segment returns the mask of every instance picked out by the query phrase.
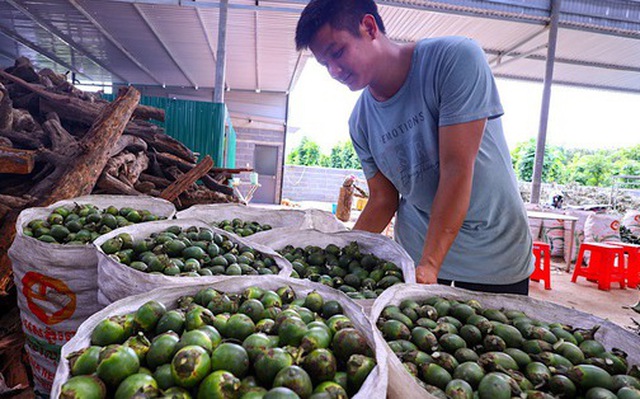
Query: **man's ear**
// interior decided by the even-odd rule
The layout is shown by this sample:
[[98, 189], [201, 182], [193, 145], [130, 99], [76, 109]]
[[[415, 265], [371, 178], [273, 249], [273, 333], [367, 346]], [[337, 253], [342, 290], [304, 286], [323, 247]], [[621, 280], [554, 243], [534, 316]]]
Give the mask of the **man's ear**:
[[378, 38], [379, 30], [377, 24], [373, 15], [367, 13], [363, 18], [360, 26], [361, 34], [372, 39]]

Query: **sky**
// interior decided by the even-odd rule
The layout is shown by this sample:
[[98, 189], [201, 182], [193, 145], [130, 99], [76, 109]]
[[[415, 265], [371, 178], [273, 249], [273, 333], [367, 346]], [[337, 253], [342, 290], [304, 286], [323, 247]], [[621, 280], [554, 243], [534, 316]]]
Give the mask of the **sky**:
[[[550, 111], [547, 132], [547, 143], [572, 148], [608, 149], [640, 145], [640, 94], [631, 94], [589, 89], [576, 88], [554, 85], [551, 91]], [[322, 152], [328, 154], [336, 143], [349, 140], [348, 119], [360, 92], [352, 92], [345, 86], [330, 78], [328, 72], [313, 59], [309, 58], [290, 96], [289, 127], [299, 129], [287, 136], [287, 152], [294, 148], [305, 135], [320, 145]], [[502, 119], [505, 136], [511, 150], [520, 142], [537, 137], [539, 126], [543, 84], [535, 83], [496, 79], [505, 113]]]

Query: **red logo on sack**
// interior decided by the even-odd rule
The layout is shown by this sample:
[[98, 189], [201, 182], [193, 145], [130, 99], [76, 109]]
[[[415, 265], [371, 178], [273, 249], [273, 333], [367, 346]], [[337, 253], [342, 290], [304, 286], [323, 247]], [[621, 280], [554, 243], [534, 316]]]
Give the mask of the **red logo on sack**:
[[[27, 272], [22, 280], [23, 287], [22, 292], [26, 299], [29, 308], [34, 315], [45, 324], [52, 325], [59, 323], [71, 317], [76, 309], [76, 295], [63, 281], [34, 272]], [[61, 308], [53, 313], [49, 313], [41, 307], [36, 301], [43, 301], [52, 304], [57, 302], [61, 304]]]
[[610, 227], [615, 231], [618, 231], [620, 227], [620, 222], [616, 220], [615, 220], [611, 223]]
[[635, 222], [636, 222], [640, 223], [640, 214], [638, 214], [634, 216], [634, 218]]

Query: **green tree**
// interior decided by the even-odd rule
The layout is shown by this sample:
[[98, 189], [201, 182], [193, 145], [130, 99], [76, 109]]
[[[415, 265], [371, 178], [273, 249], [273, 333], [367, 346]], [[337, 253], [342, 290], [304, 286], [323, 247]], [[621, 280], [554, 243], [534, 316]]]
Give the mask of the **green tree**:
[[287, 156], [287, 164], [309, 166], [316, 166], [320, 165], [321, 155], [319, 145], [312, 141], [305, 136], [304, 135], [299, 145]]
[[[566, 159], [566, 155], [560, 147], [546, 145], [543, 165], [542, 182], [553, 182], [564, 183], [566, 176], [565, 171]], [[529, 141], [521, 143], [513, 150], [512, 157], [516, 174], [519, 180], [530, 182], [532, 178], [535, 159], [536, 143], [536, 139], [530, 139]]]
[[606, 151], [598, 151], [598, 153], [581, 156], [575, 156], [569, 165], [569, 179], [582, 185], [593, 186], [606, 186], [611, 184], [611, 178], [613, 174], [613, 165], [611, 161], [611, 154]]
[[339, 143], [332, 148], [330, 156], [331, 163], [331, 167], [335, 168], [348, 169], [361, 169], [361, 166], [353, 145], [351, 141]]

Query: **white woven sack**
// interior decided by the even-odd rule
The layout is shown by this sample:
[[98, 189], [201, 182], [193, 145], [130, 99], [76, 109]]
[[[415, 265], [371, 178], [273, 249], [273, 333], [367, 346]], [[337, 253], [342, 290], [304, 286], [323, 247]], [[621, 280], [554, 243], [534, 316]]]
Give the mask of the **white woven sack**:
[[126, 297], [150, 291], [157, 288], [176, 285], [212, 283], [220, 280], [229, 278], [229, 276], [174, 277], [170, 276], [153, 274], [137, 271], [113, 259], [104, 253], [100, 247], [105, 241], [122, 233], [129, 233], [134, 240], [149, 237], [152, 233], [161, 232], [171, 226], [179, 226], [185, 228], [192, 226], [211, 229], [213, 232], [225, 235], [233, 242], [251, 247], [260, 253], [274, 258], [282, 276], [290, 276], [292, 269], [291, 264], [285, 259], [270, 248], [250, 242], [246, 239], [238, 237], [227, 232], [210, 226], [200, 220], [192, 219], [175, 220], [152, 222], [131, 226], [115, 230], [97, 239], [94, 244], [98, 252], [98, 300], [100, 304], [107, 305]]
[[318, 230], [324, 232], [329, 232], [346, 231], [347, 229], [343, 222], [337, 219], [333, 213], [326, 211], [311, 208], [304, 211], [307, 221], [305, 228]]
[[368, 376], [358, 393], [352, 397], [356, 399], [383, 399], [387, 397], [387, 356], [385, 350], [381, 347], [386, 344], [373, 332], [374, 327], [369, 321], [364, 313], [363, 309], [342, 293], [322, 285], [305, 280], [289, 279], [278, 276], [252, 276], [236, 277], [209, 283], [201, 282], [197, 284], [190, 282], [179, 286], [160, 288], [143, 294], [130, 297], [117, 301], [91, 317], [81, 325], [75, 337], [66, 345], [62, 349], [62, 359], [57, 370], [51, 397], [58, 398], [62, 384], [69, 378], [69, 365], [66, 357], [73, 352], [89, 346], [91, 332], [100, 321], [114, 315], [123, 315], [135, 311], [147, 301], [154, 300], [161, 302], [169, 309], [175, 308], [179, 297], [186, 295], [194, 295], [201, 289], [209, 287], [225, 292], [238, 293], [251, 286], [258, 286], [265, 289], [275, 290], [285, 285], [290, 286], [298, 296], [306, 295], [314, 290], [321, 294], [325, 300], [336, 300], [342, 305], [345, 315], [350, 318], [356, 329], [363, 333], [368, 343], [375, 353], [377, 365]]
[[585, 242], [621, 242], [620, 231], [620, 219], [618, 215], [600, 214], [592, 214], [587, 217], [585, 224]]
[[46, 219], [56, 207], [65, 206], [73, 207], [77, 204], [92, 204], [103, 210], [112, 204], [119, 208], [126, 207], [148, 210], [157, 215], [171, 218], [175, 213], [175, 206], [167, 201], [151, 197], [141, 197], [100, 195], [96, 196], [85, 196], [57, 202], [47, 207], [33, 208], [26, 209], [20, 213], [16, 223], [17, 234], [8, 253], [12, 263], [23, 330], [27, 337], [25, 348], [29, 356], [34, 376], [35, 391], [48, 395], [59, 357], [60, 348], [74, 335], [78, 326], [89, 316], [102, 308], [97, 301], [97, 260], [94, 247], [90, 245], [66, 245], [45, 243], [34, 238], [23, 235], [23, 226], [33, 219]]
[[263, 234], [269, 232], [277, 231], [282, 228], [295, 229], [315, 229], [328, 232], [346, 230], [346, 226], [335, 217], [332, 213], [316, 209], [298, 210], [298, 209], [257, 206], [237, 204], [212, 204], [208, 205], [196, 205], [177, 213], [176, 219], [199, 219], [211, 225], [216, 222], [238, 218], [244, 221], [253, 221], [263, 224], [270, 224], [274, 229], [263, 232], [259, 232], [251, 236]]
[[624, 226], [631, 231], [632, 234], [636, 236], [640, 236], [640, 211], [629, 210], [624, 216], [622, 220], [622, 226]]
[[[570, 259], [572, 262], [576, 260], [580, 245], [585, 241], [585, 224], [589, 215], [594, 214], [592, 211], [574, 210], [569, 209], [565, 211], [566, 215], [575, 217], [579, 219], [575, 223], [574, 240], [573, 247]], [[565, 231], [565, 256], [568, 249], [568, 243], [570, 239], [571, 230], [571, 221], [564, 221]]]
[[[282, 231], [270, 235], [266, 232], [257, 237], [249, 236], [250, 241], [278, 250], [282, 249], [287, 245], [292, 245], [296, 247], [304, 247], [308, 245], [315, 245], [323, 248], [330, 244], [334, 244], [342, 248], [355, 240], [358, 243], [362, 253], [371, 253], [382, 259], [393, 261], [402, 271], [405, 283], [416, 283], [414, 262], [408, 254], [398, 243], [383, 235], [357, 230], [326, 233], [316, 230], [292, 230]], [[374, 300], [357, 300], [367, 311], [373, 304]]]
[[[528, 316], [547, 322], [561, 322], [575, 327], [590, 328], [596, 325], [602, 326], [595, 337], [608, 349], [619, 348], [628, 353], [629, 364], [640, 364], [640, 336], [626, 330], [611, 322], [593, 315], [548, 302], [533, 299], [529, 297], [509, 294], [493, 294], [471, 291], [440, 285], [396, 285], [386, 290], [375, 302], [370, 315], [371, 324], [374, 326], [381, 313], [387, 305], [398, 305], [403, 299], [422, 300], [432, 296], [443, 296], [451, 299], [462, 300], [474, 299], [479, 301], [484, 308], [500, 308], [524, 311]], [[414, 377], [409, 374], [389, 346], [385, 343], [389, 364], [389, 377], [388, 396], [392, 399], [418, 398], [435, 399], [415, 382]], [[383, 339], [381, 332], [376, 327], [375, 332], [379, 340]]]
[[542, 224], [542, 232], [541, 234], [543, 241], [549, 244], [551, 249], [551, 256], [558, 257], [563, 257], [564, 255], [565, 240], [564, 235], [564, 221], [555, 219], [545, 219]]

